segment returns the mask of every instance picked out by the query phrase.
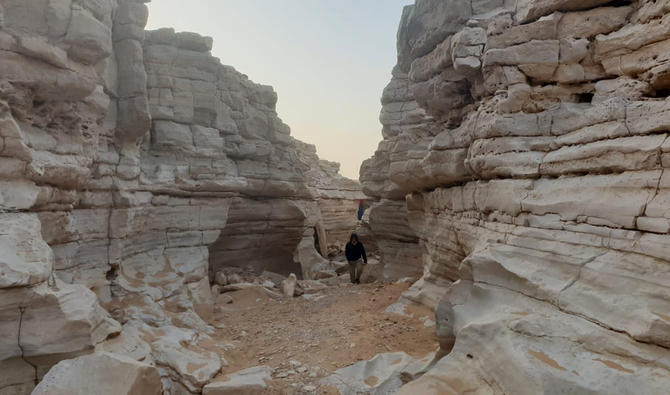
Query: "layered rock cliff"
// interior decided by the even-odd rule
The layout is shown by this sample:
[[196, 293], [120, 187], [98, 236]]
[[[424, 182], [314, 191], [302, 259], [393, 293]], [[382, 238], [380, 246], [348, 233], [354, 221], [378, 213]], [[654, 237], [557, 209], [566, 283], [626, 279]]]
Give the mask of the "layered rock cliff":
[[277, 94], [269, 87], [257, 84], [211, 55], [212, 39], [192, 33], [177, 33], [171, 29], [145, 32], [148, 9], [142, 0], [0, 0], [0, 219], [0, 394], [28, 394], [52, 366], [62, 360], [103, 350], [157, 366], [167, 394], [199, 393], [226, 360], [198, 346], [212, 330], [196, 313], [193, 305], [210, 301], [210, 279], [221, 267], [245, 267], [307, 277], [328, 267], [328, 247], [340, 245], [340, 233], [355, 229], [360, 186], [337, 175], [338, 166], [318, 160], [314, 147], [294, 139], [275, 111]]
[[398, 36], [398, 64], [382, 99], [383, 143], [360, 172], [366, 194], [380, 198], [383, 204], [399, 207], [405, 195], [407, 214], [399, 210], [379, 217], [376, 223], [408, 221], [409, 226], [393, 233], [395, 237], [411, 228], [419, 242], [425, 277], [407, 293], [407, 298], [436, 307], [442, 358], [427, 375], [405, 387], [400, 393], [551, 394], [567, 393], [666, 394], [670, 378], [670, 313], [669, 236], [667, 159], [670, 112], [670, 60], [667, 49], [670, 44], [670, 3], [666, 1], [501, 1], [419, 0], [405, 9]]

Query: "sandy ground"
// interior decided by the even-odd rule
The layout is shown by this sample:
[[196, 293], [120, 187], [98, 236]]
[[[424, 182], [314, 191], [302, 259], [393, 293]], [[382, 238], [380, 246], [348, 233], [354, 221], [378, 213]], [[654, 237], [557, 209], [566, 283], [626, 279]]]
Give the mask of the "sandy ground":
[[[224, 345], [227, 350], [222, 356], [230, 363], [215, 381], [224, 379], [223, 375], [251, 367], [265, 365], [276, 369], [267, 394], [330, 394], [335, 392], [319, 385], [319, 381], [336, 370], [362, 360], [370, 359], [379, 353], [403, 351], [415, 357], [423, 357], [438, 348], [434, 325], [425, 326], [426, 317], [435, 318], [430, 310], [423, 307], [412, 307], [410, 317], [387, 313], [386, 308], [397, 301], [401, 293], [408, 289], [409, 283], [395, 284], [374, 284], [331, 286], [308, 299], [304, 297], [276, 300], [270, 298], [262, 292], [253, 289], [228, 293], [235, 301], [231, 304], [224, 304], [222, 294], [214, 306], [199, 306], [199, 314], [212, 325], [221, 327], [212, 337], [216, 343]], [[318, 387], [316, 392], [304, 392], [302, 388], [311, 385]], [[220, 353], [220, 348], [212, 346], [212, 351]]]

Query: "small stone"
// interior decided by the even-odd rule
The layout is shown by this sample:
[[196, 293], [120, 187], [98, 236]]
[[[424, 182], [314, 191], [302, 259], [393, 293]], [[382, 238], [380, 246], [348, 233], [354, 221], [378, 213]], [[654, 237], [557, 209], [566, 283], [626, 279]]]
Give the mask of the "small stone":
[[313, 385], [303, 386], [302, 390], [306, 392], [312, 392], [316, 391], [317, 388]]
[[352, 349], [356, 347], [356, 345], [357, 344], [353, 343], [349, 346], [349, 348], [353, 348]]
[[303, 367], [298, 368], [297, 370], [299, 373], [303, 373], [307, 372], [308, 369], [307, 368], [303, 366]]
[[229, 284], [228, 278], [227, 277], [224, 272], [220, 272], [216, 273], [214, 281], [215, 283], [221, 286], [225, 286]]

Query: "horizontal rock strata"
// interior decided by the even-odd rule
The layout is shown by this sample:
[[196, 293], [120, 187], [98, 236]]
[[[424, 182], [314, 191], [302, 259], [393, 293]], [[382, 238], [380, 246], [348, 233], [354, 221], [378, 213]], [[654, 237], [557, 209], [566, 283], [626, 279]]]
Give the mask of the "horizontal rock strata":
[[142, 0], [1, 0], [0, 5], [0, 217], [0, 272], [0, 394], [28, 394], [57, 362], [98, 351], [123, 355], [157, 367], [166, 394], [200, 393], [226, 361], [198, 346], [213, 330], [195, 313], [194, 304], [210, 302], [210, 282], [219, 268], [239, 266], [307, 277], [328, 267], [327, 252], [340, 246], [342, 234], [355, 229], [360, 185], [337, 174], [338, 165], [318, 160], [315, 148], [290, 137], [290, 129], [276, 114], [277, 95], [271, 87], [257, 84], [210, 54], [213, 39], [192, 33], [178, 33], [171, 29], [144, 31], [149, 10]]
[[670, 42], [667, 2], [546, 1], [480, 2], [418, 0], [404, 12], [398, 36], [398, 64], [382, 99], [383, 141], [374, 157], [364, 164], [361, 171], [365, 194], [398, 202], [406, 196], [407, 215], [385, 215], [378, 223], [405, 217], [420, 246], [425, 276], [406, 293], [406, 298], [436, 307], [438, 332], [444, 357], [428, 374], [400, 391], [409, 394], [430, 392], [492, 394], [631, 393], [663, 394], [668, 384], [669, 284], [665, 268], [668, 264], [667, 159], [670, 108], [667, 47]]

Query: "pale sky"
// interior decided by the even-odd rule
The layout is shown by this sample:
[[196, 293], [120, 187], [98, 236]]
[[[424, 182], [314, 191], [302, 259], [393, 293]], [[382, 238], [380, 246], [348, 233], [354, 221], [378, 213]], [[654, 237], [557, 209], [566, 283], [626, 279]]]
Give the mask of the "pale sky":
[[247, 75], [255, 82], [273, 86], [279, 95], [278, 115], [290, 126], [294, 137], [316, 145], [320, 158], [342, 163], [342, 175], [358, 180], [361, 162], [373, 155], [382, 138], [379, 117], [382, 90], [390, 80], [392, 67], [396, 64], [395, 38], [403, 6], [414, 2], [409, 0], [155, 0], [148, 4], [150, 11], [148, 28], [173, 27], [178, 31], [194, 31], [214, 38], [213, 55]]

